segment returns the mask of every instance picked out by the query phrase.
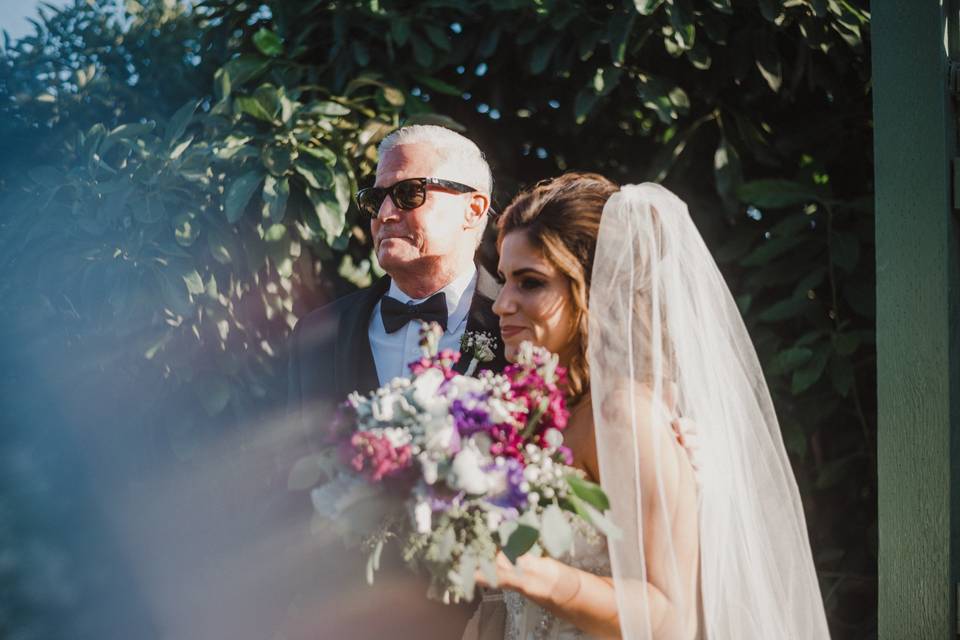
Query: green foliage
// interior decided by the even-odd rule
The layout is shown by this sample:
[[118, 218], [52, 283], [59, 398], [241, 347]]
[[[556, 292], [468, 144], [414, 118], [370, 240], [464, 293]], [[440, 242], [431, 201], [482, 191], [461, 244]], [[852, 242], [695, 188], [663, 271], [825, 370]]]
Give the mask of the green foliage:
[[87, 406], [72, 417], [87, 430], [142, 429], [162, 452], [190, 465], [205, 439], [233, 429], [254, 438], [283, 402], [283, 344], [297, 318], [335, 295], [369, 283], [376, 272], [368, 231], [350, 200], [355, 189], [371, 180], [379, 139], [401, 122], [436, 122], [467, 131], [489, 155], [500, 187], [495, 195], [501, 209], [520, 186], [571, 169], [599, 171], [620, 182], [661, 181], [685, 199], [737, 297], [764, 365], [802, 493], [834, 637], [862, 637], [873, 632], [876, 559], [873, 242], [868, 13], [863, 0], [629, 0], [605, 4], [580, 0], [403, 2], [382, 0], [241, 3], [217, 0], [196, 3], [132, 2], [119, 14], [108, 0], [78, 1], [60, 12], [47, 10], [34, 35], [7, 44], [0, 55], [0, 168], [2, 294], [7, 305], [8, 344], [35, 347], [75, 364], [52, 391], [60, 398], [96, 397], [109, 387], [120, 400], [110, 415]]

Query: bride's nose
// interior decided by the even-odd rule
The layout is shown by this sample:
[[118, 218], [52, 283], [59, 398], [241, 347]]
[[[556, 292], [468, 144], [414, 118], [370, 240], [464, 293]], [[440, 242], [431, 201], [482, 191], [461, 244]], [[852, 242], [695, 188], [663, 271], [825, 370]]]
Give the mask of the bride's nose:
[[492, 308], [493, 312], [500, 317], [513, 313], [516, 309], [516, 305], [511, 295], [508, 290], [508, 286], [504, 285], [501, 289], [494, 302]]

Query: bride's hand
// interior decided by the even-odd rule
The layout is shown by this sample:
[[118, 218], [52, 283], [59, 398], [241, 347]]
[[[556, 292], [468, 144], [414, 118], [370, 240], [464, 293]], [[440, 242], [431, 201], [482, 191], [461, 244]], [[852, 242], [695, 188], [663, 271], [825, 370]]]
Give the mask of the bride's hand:
[[[515, 591], [529, 598], [540, 599], [555, 595], [559, 583], [561, 564], [550, 558], [533, 556], [528, 554], [520, 556], [515, 566], [503, 552], [499, 552], [495, 561], [495, 568], [497, 581], [496, 588]], [[493, 587], [482, 570], [476, 570], [476, 584], [486, 587]]]

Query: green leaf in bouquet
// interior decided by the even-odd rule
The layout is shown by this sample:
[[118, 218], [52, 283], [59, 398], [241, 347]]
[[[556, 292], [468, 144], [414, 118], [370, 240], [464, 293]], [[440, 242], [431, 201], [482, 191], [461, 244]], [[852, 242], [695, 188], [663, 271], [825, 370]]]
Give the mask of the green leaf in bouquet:
[[529, 551], [535, 544], [539, 537], [539, 531], [534, 527], [524, 524], [519, 524], [510, 536], [508, 542], [502, 549], [504, 553], [513, 564], [516, 564], [517, 558]]
[[615, 525], [602, 513], [586, 502], [575, 495], [571, 495], [569, 498], [570, 503], [578, 515], [593, 526], [610, 539], [619, 539], [622, 535], [620, 529]]
[[599, 485], [584, 479], [576, 475], [572, 474], [565, 478], [574, 495], [602, 512], [607, 510], [610, 506], [607, 496]]
[[573, 545], [573, 530], [560, 507], [555, 503], [550, 505], [543, 511], [541, 534], [540, 538], [544, 548], [551, 557], [558, 558], [569, 552]]

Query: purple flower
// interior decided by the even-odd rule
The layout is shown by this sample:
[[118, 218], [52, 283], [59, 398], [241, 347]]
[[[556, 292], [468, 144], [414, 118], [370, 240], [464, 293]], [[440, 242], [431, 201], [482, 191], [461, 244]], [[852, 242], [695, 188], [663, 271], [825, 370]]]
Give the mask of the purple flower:
[[485, 394], [468, 393], [463, 398], [454, 400], [451, 406], [451, 411], [457, 431], [461, 436], [466, 437], [481, 431], [487, 432], [493, 426], [490, 421], [490, 416], [483, 403], [486, 398]]
[[499, 507], [521, 509], [527, 505], [527, 493], [520, 488], [524, 481], [524, 468], [521, 462], [512, 458], [507, 458], [499, 465], [494, 463], [486, 467], [484, 471], [494, 477], [499, 476], [496, 488], [490, 492], [488, 499], [489, 502]]

